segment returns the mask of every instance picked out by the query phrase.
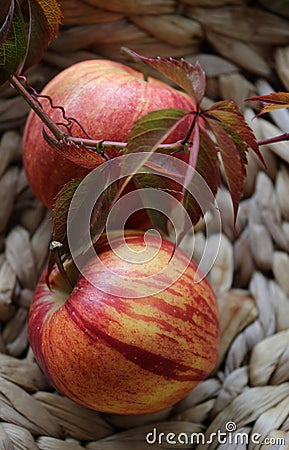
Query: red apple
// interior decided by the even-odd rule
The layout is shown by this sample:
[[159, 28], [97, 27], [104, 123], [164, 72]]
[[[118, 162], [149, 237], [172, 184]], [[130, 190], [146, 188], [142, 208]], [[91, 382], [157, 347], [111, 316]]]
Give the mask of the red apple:
[[[155, 110], [171, 108], [179, 108], [189, 110], [195, 110], [195, 106], [192, 100], [185, 94], [176, 90], [164, 83], [152, 78], [145, 82], [142, 74], [122, 64], [106, 60], [90, 60], [78, 63], [69, 67], [57, 75], [47, 84], [41, 93], [52, 98], [54, 105], [60, 105], [65, 109], [67, 117], [73, 117], [82, 125], [91, 138], [108, 140], [120, 142], [126, 142], [129, 133], [136, 121], [147, 113]], [[52, 208], [57, 194], [63, 185], [70, 180], [86, 174], [87, 170], [78, 166], [61, 156], [55, 149], [50, 147], [42, 136], [43, 123], [34, 112], [30, 112], [24, 131], [23, 142], [23, 152], [24, 164], [29, 184], [34, 193], [48, 208]], [[190, 118], [171, 134], [166, 142], [174, 142], [184, 137], [188, 131], [190, 123]], [[59, 109], [52, 109], [47, 100], [40, 99], [44, 109], [56, 122], [64, 122]], [[78, 124], [73, 124], [72, 131], [73, 136], [86, 137]], [[117, 156], [117, 151], [107, 151], [110, 156]], [[100, 156], [99, 163], [104, 161]]]
[[[51, 291], [45, 284], [45, 272], [37, 287], [32, 301], [29, 318], [29, 339], [38, 363], [46, 375], [60, 392], [86, 407], [105, 412], [121, 414], [140, 414], [156, 412], [175, 404], [211, 372], [216, 361], [219, 341], [219, 319], [216, 298], [206, 279], [194, 283], [197, 267], [192, 260], [181, 275], [180, 270], [185, 259], [185, 253], [178, 248], [175, 253], [173, 267], [169, 274], [159, 273], [159, 283], [166, 282], [166, 289], [146, 296], [148, 290], [159, 285], [149, 277], [168, 266], [174, 248], [171, 242], [162, 239], [160, 249], [154, 257], [143, 263], [129, 262], [126, 257], [127, 249], [118, 237], [113, 240], [116, 251], [123, 251], [121, 259], [106, 243], [98, 248], [99, 261], [96, 257], [89, 262], [79, 276], [75, 272], [75, 266], [70, 262], [66, 268], [70, 277], [75, 279], [74, 288], [70, 290], [56, 268], [51, 275]], [[125, 243], [136, 253], [145, 249], [144, 233], [132, 231], [125, 234]], [[108, 276], [107, 268], [120, 277], [119, 283], [112, 286], [112, 277]], [[152, 248], [157, 245], [152, 237]], [[111, 289], [119, 292], [114, 294], [109, 293]]]

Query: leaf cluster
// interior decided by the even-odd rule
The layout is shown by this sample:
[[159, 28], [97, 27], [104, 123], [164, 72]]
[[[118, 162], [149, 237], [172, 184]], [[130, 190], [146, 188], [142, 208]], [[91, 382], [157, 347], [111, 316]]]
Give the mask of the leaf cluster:
[[[139, 165], [130, 176], [118, 183], [114, 188], [104, 192], [97, 206], [98, 220], [94, 220], [90, 232], [99, 235], [111, 208], [125, 191], [128, 185], [134, 185], [136, 189], [144, 188], [149, 186], [170, 193], [179, 199], [189, 216], [194, 226], [210, 207], [221, 183], [221, 161], [223, 166], [233, 204], [235, 219], [242, 194], [246, 173], [247, 153], [250, 148], [263, 162], [256, 139], [240, 110], [234, 102], [229, 100], [218, 102], [205, 111], [201, 107], [206, 88], [206, 75], [199, 64], [192, 65], [183, 60], [144, 57], [130, 50], [125, 51], [134, 58], [154, 68], [187, 93], [193, 99], [195, 106], [191, 111], [172, 109], [151, 112], [137, 121], [129, 136], [123, 154], [142, 153], [143, 157]], [[54, 240], [63, 242], [66, 240], [65, 227], [72, 191], [80, 180], [68, 183], [59, 194], [54, 211]], [[150, 156], [161, 151], [186, 161], [186, 171], [180, 175], [172, 164], [164, 166], [150, 163]], [[57, 150], [70, 159], [91, 169], [94, 163], [92, 158], [80, 148], [74, 152], [62, 143], [56, 145]], [[169, 135], [184, 121], [190, 122], [189, 130], [182, 140], [170, 146], [163, 144]], [[211, 193], [201, 205], [192, 193], [198, 190], [196, 172], [204, 180]], [[154, 226], [166, 234], [168, 225], [161, 214], [148, 210], [148, 214]], [[179, 182], [172, 183], [170, 179], [171, 174], [179, 178]], [[187, 230], [185, 228], [180, 235], [183, 236]], [[138, 172], [142, 168], [142, 175]]]
[[[131, 175], [107, 188], [102, 194], [95, 207], [90, 231], [92, 235], [98, 236], [103, 228], [110, 210], [125, 191], [128, 185], [138, 189], [150, 186], [170, 193], [178, 199], [188, 213], [192, 225], [195, 225], [210, 207], [221, 183], [221, 164], [224, 171], [232, 200], [235, 221], [246, 175], [247, 153], [250, 148], [262, 162], [263, 160], [255, 136], [237, 105], [232, 100], [226, 100], [215, 103], [207, 110], [202, 109], [202, 103], [206, 90], [206, 75], [199, 63], [193, 65], [182, 59], [153, 58], [142, 56], [131, 50], [125, 48], [124, 52], [133, 59], [158, 71], [192, 98], [195, 108], [191, 110], [170, 109], [151, 112], [136, 122], [126, 143], [114, 143], [120, 154], [142, 153], [143, 157], [139, 165]], [[56, 0], [1, 0], [0, 23], [0, 85], [14, 76], [21, 74], [41, 59], [51, 41], [58, 33], [61, 20], [61, 10]], [[78, 165], [92, 170], [105, 160], [106, 142], [83, 142], [76, 137], [69, 136], [61, 140], [55, 135], [56, 139], [44, 132], [44, 137], [61, 154]], [[53, 214], [54, 229], [53, 236], [54, 241], [60, 242], [65, 252], [68, 251], [66, 231], [67, 218], [71, 200], [81, 180], [73, 180], [62, 188], [57, 198]], [[277, 108], [289, 106], [289, 93], [276, 93], [266, 96], [249, 99], [262, 101], [265, 105], [259, 114], [267, 113]], [[185, 173], [179, 174], [173, 164], [165, 166], [151, 163], [150, 156], [159, 152], [164, 152], [186, 162]], [[168, 136], [184, 122], [190, 124], [188, 131], [180, 141], [168, 145], [164, 144]], [[201, 176], [212, 194], [200, 204], [192, 193], [200, 189], [196, 174]], [[148, 211], [151, 221], [155, 227], [166, 233], [167, 223], [163, 216], [155, 211]], [[171, 174], [180, 179], [172, 184], [170, 179]], [[185, 234], [185, 225], [180, 236]]]

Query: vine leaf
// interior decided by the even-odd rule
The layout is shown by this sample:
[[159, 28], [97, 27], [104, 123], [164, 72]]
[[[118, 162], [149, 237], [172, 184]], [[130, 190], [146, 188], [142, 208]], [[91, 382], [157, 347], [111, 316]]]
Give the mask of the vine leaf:
[[287, 92], [275, 92], [270, 94], [262, 96], [258, 96], [252, 97], [247, 99], [247, 101], [259, 101], [265, 104], [257, 116], [259, 116], [272, 111], [275, 110], [283, 108], [289, 108], [289, 93]]
[[[51, 10], [56, 7], [56, 12], [58, 9], [58, 5], [53, 2], [47, 2], [42, 6], [43, 1], [37, 0], [28, 0], [29, 18], [26, 53], [22, 63], [21, 72], [25, 72], [29, 68], [41, 60], [52, 38], [57, 35], [57, 31], [52, 24], [49, 23], [50, 11]], [[60, 17], [59, 15], [58, 21], [60, 21]], [[44, 5], [45, 9], [42, 9]]]
[[121, 185], [114, 200], [114, 204], [118, 200], [123, 193], [125, 189], [134, 176], [143, 166], [148, 161], [150, 157], [167, 138], [191, 113], [186, 110], [178, 109], [169, 109], [165, 110], [153, 111], [140, 118], [135, 124], [128, 137], [128, 142], [125, 150], [125, 154], [129, 154], [139, 152], [144, 153], [143, 157], [139, 164], [125, 180]]
[[134, 59], [138, 59], [152, 67], [164, 75], [180, 87], [192, 97], [198, 108], [205, 94], [206, 84], [206, 75], [198, 62], [194, 66], [183, 59], [178, 60], [173, 58], [168, 59], [159, 57], [155, 58], [146, 57], [138, 54], [130, 49], [124, 49], [122, 50]]
[[52, 146], [63, 156], [76, 164], [89, 170], [93, 169], [106, 160], [93, 149], [88, 147], [83, 144], [77, 144], [71, 141], [61, 140], [63, 141], [58, 141], [48, 134], [43, 127], [43, 135], [45, 140]]
[[65, 250], [67, 250], [67, 221], [68, 213], [72, 198], [76, 190], [80, 184], [83, 178], [78, 178], [70, 181], [64, 185], [58, 194], [55, 202], [52, 214], [53, 228], [53, 240], [60, 242]]
[[142, 117], [136, 122], [128, 137], [128, 143], [125, 152], [126, 154], [138, 152], [154, 152], [159, 146], [181, 123], [190, 114], [187, 110], [179, 109], [167, 109], [161, 110], [153, 111]]
[[[51, 251], [49, 260], [47, 280], [49, 280], [49, 276], [55, 264], [61, 267], [60, 255], [65, 259], [70, 257], [70, 251], [68, 243], [67, 231], [68, 217], [70, 211], [70, 220], [81, 221], [83, 217], [82, 213], [86, 214], [87, 203], [85, 195], [90, 196], [94, 188], [90, 184], [96, 181], [93, 179], [86, 182], [77, 199], [77, 207], [72, 210], [72, 199], [80, 185], [83, 181], [84, 177], [71, 180], [65, 184], [58, 194], [56, 200], [53, 210], [52, 216], [53, 222], [53, 232], [52, 234], [53, 242], [57, 244], [56, 251]], [[77, 249], [78, 253], [84, 253], [91, 241], [94, 245], [104, 230], [110, 210], [112, 201], [117, 191], [117, 183], [115, 182], [108, 185], [99, 196], [95, 204], [90, 217], [90, 225], [83, 235], [78, 236]]]
[[37, 0], [38, 3], [41, 7], [44, 13], [48, 26], [50, 32], [49, 37], [47, 42], [47, 46], [49, 45], [52, 39], [58, 35], [59, 30], [59, 26], [61, 22], [62, 16], [61, 10], [59, 4], [56, 0]]
[[0, 43], [2, 43], [6, 37], [7, 35], [12, 22], [14, 13], [15, 5], [15, 0], [2, 0], [1, 2], [0, 19]]
[[[216, 146], [214, 142], [205, 128], [198, 126], [198, 152], [195, 167], [195, 171], [190, 178], [185, 190], [183, 192], [182, 203], [188, 214], [192, 225], [196, 225], [209, 209], [213, 203], [219, 187], [221, 183], [220, 168], [220, 163]], [[188, 231], [188, 224], [184, 222], [180, 231], [176, 246], [178, 246]], [[200, 178], [203, 181], [200, 183]]]
[[[160, 166], [161, 172], [157, 174], [152, 172], [149, 163], [144, 167], [145, 172], [136, 174], [133, 180], [133, 182], [137, 189], [142, 189], [151, 188], [166, 192], [169, 194], [172, 193], [172, 188], [171, 184], [170, 179], [162, 175], [164, 172]], [[153, 226], [157, 229], [161, 231], [165, 234], [168, 234], [168, 219], [166, 215], [156, 209], [150, 208], [146, 210], [147, 214]], [[145, 205], [146, 191], [142, 191], [141, 199]], [[148, 196], [148, 204], [150, 199]], [[166, 171], [167, 175], [170, 172]]]
[[56, 199], [52, 213], [53, 230], [52, 231], [52, 241], [50, 245], [50, 250], [47, 268], [46, 283], [50, 289], [50, 283], [49, 281], [51, 272], [56, 265], [66, 280], [65, 269], [64, 271], [63, 262], [62, 258], [66, 259], [69, 255], [69, 248], [67, 238], [67, 222], [68, 214], [71, 202], [76, 190], [81, 182], [83, 178], [78, 178], [72, 180], [65, 184], [59, 192]]
[[61, 19], [61, 11], [58, 2], [55, 0], [46, 1], [48, 0], [1, 0], [0, 27], [0, 66], [1, 70], [0, 79], [0, 84], [2, 84], [15, 74], [23, 71], [40, 61], [52, 39], [57, 36]]
[[[1, 28], [0, 43], [0, 85], [9, 79], [17, 70], [25, 54], [26, 42], [25, 25], [21, 10], [18, 3], [16, 1], [15, 7], [9, 9], [8, 15]], [[14, 2], [10, 3], [14, 5]]]
[[246, 174], [247, 154], [250, 147], [264, 164], [264, 161], [259, 149], [257, 141], [252, 130], [247, 123], [242, 113], [233, 101], [226, 100], [216, 103], [209, 109], [204, 112], [203, 117], [207, 125], [213, 133], [222, 158], [227, 181], [233, 204], [234, 216], [236, 222], [238, 207], [243, 191]]

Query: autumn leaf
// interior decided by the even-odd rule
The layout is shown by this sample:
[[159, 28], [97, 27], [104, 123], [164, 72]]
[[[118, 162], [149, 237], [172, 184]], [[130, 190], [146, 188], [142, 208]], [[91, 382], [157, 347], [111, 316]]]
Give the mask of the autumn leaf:
[[52, 137], [43, 129], [43, 135], [45, 140], [58, 152], [63, 156], [74, 163], [89, 170], [93, 169], [106, 160], [94, 150], [90, 148], [83, 144], [77, 144], [71, 141], [61, 140], [63, 141], [58, 141]]
[[246, 174], [247, 154], [250, 147], [264, 164], [263, 158], [259, 150], [257, 142], [253, 132], [245, 120], [243, 115], [237, 106], [233, 101], [222, 101], [216, 103], [209, 109], [205, 111], [202, 116], [206, 124], [213, 133], [222, 158], [227, 181], [233, 203], [234, 215], [236, 221], [238, 207], [243, 191]]
[[181, 123], [190, 114], [187, 110], [179, 109], [168, 109], [162, 110], [153, 111], [140, 118], [135, 124], [128, 137], [128, 143], [125, 152], [126, 154], [138, 152], [154, 152], [159, 146]]
[[[72, 200], [84, 178], [78, 178], [70, 181], [64, 185], [58, 194], [55, 203], [52, 213], [53, 229], [52, 236], [53, 240], [51, 245], [46, 279], [49, 286], [49, 276], [55, 265], [57, 265], [62, 274], [65, 276], [63, 261], [71, 258], [67, 233], [68, 231], [68, 216], [70, 213], [70, 221], [74, 221], [78, 222], [84, 218], [82, 214], [86, 207], [85, 197], [82, 190], [76, 206], [72, 204]], [[112, 199], [116, 191], [116, 185], [112, 182], [101, 194], [96, 201], [90, 217], [90, 227], [83, 233], [77, 237], [77, 250], [78, 254], [83, 253], [88, 249], [88, 244], [96, 242], [101, 234], [104, 230], [109, 212]], [[89, 183], [94, 182], [94, 178], [84, 185], [88, 195], [90, 194]]]
[[59, 31], [59, 26], [61, 22], [62, 14], [58, 2], [55, 0], [27, 0], [29, 12], [28, 25], [27, 47], [25, 56], [21, 70], [23, 72], [41, 60], [46, 50], [53, 38], [57, 36]]
[[9, 79], [17, 70], [25, 54], [26, 44], [25, 26], [21, 10], [17, 1], [14, 7], [9, 9], [8, 15], [1, 28], [0, 51], [0, 85]]
[[257, 96], [246, 99], [248, 101], [259, 101], [263, 103], [265, 105], [258, 114], [258, 116], [262, 115], [271, 111], [283, 108], [289, 108], [289, 93], [287, 92], [275, 92], [270, 94], [262, 96]]
[[[194, 173], [184, 192], [182, 203], [190, 218], [190, 226], [195, 226], [199, 221], [212, 206], [219, 187], [221, 183], [220, 168], [220, 164], [216, 147], [208, 132], [203, 127], [199, 127], [199, 144], [198, 155]], [[185, 235], [189, 230], [184, 221], [183, 228], [179, 234], [178, 240], [176, 243], [177, 247]]]
[[70, 181], [64, 185], [57, 195], [52, 212], [52, 220], [53, 224], [52, 237], [52, 241], [50, 245], [50, 250], [47, 268], [46, 282], [49, 288], [50, 286], [50, 275], [56, 264], [58, 269], [65, 279], [69, 282], [66, 275], [63, 264], [63, 261], [69, 257], [69, 247], [67, 239], [67, 222], [68, 214], [73, 196], [82, 181], [82, 178], [78, 178]]
[[125, 154], [130, 154], [138, 152], [143, 153], [143, 157], [138, 165], [122, 184], [114, 200], [116, 202], [123, 192], [128, 184], [141, 167], [148, 161], [150, 157], [166, 139], [191, 113], [185, 110], [179, 109], [170, 109], [164, 110], [153, 111], [140, 118], [135, 124], [128, 137], [127, 145], [125, 150]]
[[[69, 248], [67, 236], [68, 228], [68, 214], [70, 222], [77, 221], [81, 221], [87, 214], [87, 198], [90, 200], [95, 190], [95, 177], [85, 178], [83, 177], [72, 180], [65, 184], [58, 194], [55, 203], [52, 214], [53, 222], [53, 240], [62, 244], [62, 254], [69, 254]], [[109, 183], [109, 180], [106, 187], [95, 200], [89, 220], [90, 226], [86, 229], [77, 238], [77, 248], [79, 253], [84, 253], [87, 249], [87, 242], [95, 243], [105, 228], [109, 212], [110, 212], [112, 201], [117, 191], [117, 182]], [[76, 202], [72, 203], [72, 199], [77, 194]], [[83, 182], [80, 192], [77, 190]]]
[[59, 4], [56, 0], [37, 0], [38, 3], [41, 7], [44, 13], [48, 26], [50, 32], [48, 41], [47, 42], [47, 46], [49, 45], [52, 39], [58, 35], [59, 30], [59, 26], [61, 22], [62, 16], [61, 10]]
[[[145, 172], [136, 174], [133, 180], [133, 182], [137, 189], [144, 189], [141, 194], [141, 198], [144, 206], [147, 197], [147, 203], [150, 204], [150, 194], [146, 197], [146, 189], [155, 189], [171, 194], [172, 192], [171, 184], [170, 179], [165, 176], [160, 174], [155, 174], [155, 165], [154, 168], [154, 172], [153, 174], [148, 164], [144, 168]], [[168, 234], [168, 217], [160, 211], [155, 208], [147, 208], [146, 211], [154, 228], [155, 228], [164, 233], [164, 234]], [[165, 172], [161, 171], [162, 174]], [[166, 172], [167, 174], [170, 172]]]
[[61, 13], [59, 5], [56, 0], [25, 0], [21, 1], [17, 0], [1, 0], [0, 25], [0, 84], [2, 84], [14, 75], [18, 74], [25, 71], [29, 67], [40, 61], [52, 39], [57, 36], [61, 19]]
[[206, 84], [206, 75], [198, 62], [194, 66], [183, 59], [178, 60], [173, 58], [168, 59], [159, 57], [155, 58], [146, 57], [138, 54], [130, 49], [124, 49], [125, 53], [132, 56], [134, 59], [138, 59], [144, 63], [152, 67], [167, 77], [191, 96], [198, 108], [205, 94]]
[[3, 42], [7, 35], [11, 25], [13, 18], [15, 6], [15, 1], [13, 0], [2, 0], [1, 2], [0, 19], [0, 44]]
[[59, 26], [61, 19], [61, 14], [59, 6], [56, 1], [28, 0], [29, 15], [28, 26], [27, 45], [25, 57], [21, 68], [21, 72], [25, 72], [30, 67], [39, 62], [42, 58], [53, 37], [57, 36]]
[[66, 250], [67, 248], [67, 244], [66, 240], [67, 232], [67, 222], [68, 212], [71, 202], [73, 196], [76, 190], [79, 186], [83, 178], [78, 178], [70, 181], [64, 185], [58, 194], [54, 205], [52, 214], [53, 226], [53, 240], [57, 241], [62, 243]]

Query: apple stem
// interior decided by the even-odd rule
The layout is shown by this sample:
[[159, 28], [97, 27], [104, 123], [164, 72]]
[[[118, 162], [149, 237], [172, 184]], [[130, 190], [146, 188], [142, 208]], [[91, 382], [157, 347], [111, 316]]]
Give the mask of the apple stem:
[[9, 80], [11, 84], [24, 99], [40, 118], [45, 124], [55, 137], [59, 141], [67, 138], [68, 134], [61, 129], [50, 117], [46, 114], [41, 105], [27, 90], [22, 84], [17, 76], [13, 75]]

